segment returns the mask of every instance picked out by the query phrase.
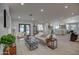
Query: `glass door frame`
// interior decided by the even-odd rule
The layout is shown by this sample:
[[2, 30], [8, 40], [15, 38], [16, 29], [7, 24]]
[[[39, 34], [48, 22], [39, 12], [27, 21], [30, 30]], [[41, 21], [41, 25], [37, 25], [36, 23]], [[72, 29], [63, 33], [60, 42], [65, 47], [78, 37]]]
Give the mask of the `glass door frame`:
[[19, 24], [19, 33], [20, 31], [20, 25], [24, 25], [24, 32], [26, 32], [26, 25], [29, 25], [29, 33], [30, 31], [29, 35], [31, 35], [31, 25], [29, 24]]

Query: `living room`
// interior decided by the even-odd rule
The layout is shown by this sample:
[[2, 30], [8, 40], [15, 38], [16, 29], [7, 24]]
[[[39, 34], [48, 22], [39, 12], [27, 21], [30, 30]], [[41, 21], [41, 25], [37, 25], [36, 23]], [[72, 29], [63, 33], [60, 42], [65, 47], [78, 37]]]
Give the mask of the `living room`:
[[[2, 37], [4, 35], [11, 34], [15, 36], [16, 37], [15, 44], [12, 44], [15, 46], [16, 44], [16, 50], [14, 54], [17, 55], [69, 55], [67, 54], [74, 55], [72, 54], [78, 55], [79, 47], [78, 36], [76, 40], [74, 40], [75, 42], [70, 41], [70, 38], [71, 34], [69, 33], [72, 29], [74, 32], [74, 33], [78, 35], [79, 33], [79, 19], [78, 21], [79, 15], [79, 11], [78, 13], [79, 8], [79, 4], [77, 3], [70, 3], [72, 4], [68, 3], [64, 4], [64, 3], [57, 4], [51, 3], [28, 3], [30, 4], [26, 3], [4, 3], [0, 4], [0, 37]], [[9, 53], [5, 52], [10, 48], [4, 50], [3, 52], [3, 48], [0, 49], [1, 54], [0, 52], [1, 56], [3, 53], [4, 55]], [[31, 43], [29, 42], [30, 38], [33, 42]], [[0, 45], [1, 47], [3, 46], [1, 45]], [[49, 40], [52, 39], [54, 40]], [[0, 42], [3, 43], [5, 42]], [[6, 13], [6, 17], [5, 15]]]

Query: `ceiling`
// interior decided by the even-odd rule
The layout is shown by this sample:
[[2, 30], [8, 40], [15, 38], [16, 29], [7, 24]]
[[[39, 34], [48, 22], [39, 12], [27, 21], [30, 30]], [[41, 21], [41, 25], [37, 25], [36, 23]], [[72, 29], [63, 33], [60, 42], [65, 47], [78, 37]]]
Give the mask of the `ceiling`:
[[[71, 4], [63, 3], [24, 3], [24, 5], [22, 5], [19, 3], [14, 4], [16, 3], [13, 4], [13, 3], [9, 4], [6, 5], [9, 5], [11, 16], [13, 21], [14, 20], [25, 20], [30, 21], [34, 21], [38, 22], [36, 21], [41, 22], [52, 22], [50, 21], [54, 22], [61, 21], [70, 17], [73, 17], [79, 15], [79, 4], [75, 3], [77, 4], [69, 3]], [[41, 10], [42, 9], [45, 11], [41, 12]], [[68, 6], [68, 8], [65, 8], [65, 6]], [[31, 14], [33, 16], [28, 16]], [[18, 17], [19, 15], [19, 19]]]

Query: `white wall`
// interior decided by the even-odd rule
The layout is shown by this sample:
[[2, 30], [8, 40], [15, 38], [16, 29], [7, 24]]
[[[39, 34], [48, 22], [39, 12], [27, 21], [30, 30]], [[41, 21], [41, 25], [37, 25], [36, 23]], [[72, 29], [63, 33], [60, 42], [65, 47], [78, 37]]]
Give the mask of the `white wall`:
[[[10, 29], [11, 31], [10, 26], [11, 25], [10, 22], [11, 18], [10, 17], [9, 11], [9, 7], [5, 5], [1, 5], [0, 8], [0, 36], [6, 34], [10, 33]], [[4, 28], [4, 16], [3, 13], [5, 8], [6, 10], [6, 26], [8, 27]]]
[[19, 24], [30, 24], [31, 26], [31, 35], [33, 32], [33, 26], [32, 22], [29, 22], [25, 20], [12, 20], [12, 29], [15, 29], [15, 32], [18, 33], [19, 31]]
[[[15, 32], [18, 33], [19, 31], [19, 24], [30, 24], [31, 26], [31, 34], [33, 34], [33, 26], [33, 22], [31, 21], [23, 20], [15, 19], [17, 20], [12, 19], [12, 29], [15, 29]], [[43, 24], [44, 28], [44, 33], [46, 33], [47, 35], [48, 31], [48, 23], [41, 23], [38, 22], [34, 23], [34, 24], [38, 25], [36, 24]]]
[[[77, 16], [73, 16], [66, 19], [63, 19], [62, 21], [52, 22], [54, 21], [49, 22], [54, 25], [52, 26], [55, 27], [59, 25], [72, 24], [79, 24], [79, 15], [75, 15]], [[62, 31], [58, 29], [56, 30], [55, 28], [55, 33], [58, 34], [62, 33], [60, 32]], [[78, 29], [77, 26], [75, 31], [79, 33], [79, 27]], [[67, 30], [64, 30], [65, 34], [66, 32], [65, 31]]]

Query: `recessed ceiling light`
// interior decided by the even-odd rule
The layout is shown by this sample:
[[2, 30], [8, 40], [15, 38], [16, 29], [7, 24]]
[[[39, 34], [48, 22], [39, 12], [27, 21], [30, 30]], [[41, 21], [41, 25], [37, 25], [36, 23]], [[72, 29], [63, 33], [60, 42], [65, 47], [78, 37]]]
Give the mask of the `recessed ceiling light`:
[[68, 8], [68, 6], [65, 6], [65, 8]]
[[73, 15], [74, 15], [73, 11], [72, 14]]
[[21, 3], [21, 5], [24, 5], [24, 3]]
[[41, 9], [41, 12], [45, 11], [43, 10], [45, 9]]
[[18, 16], [19, 19], [22, 17]]

